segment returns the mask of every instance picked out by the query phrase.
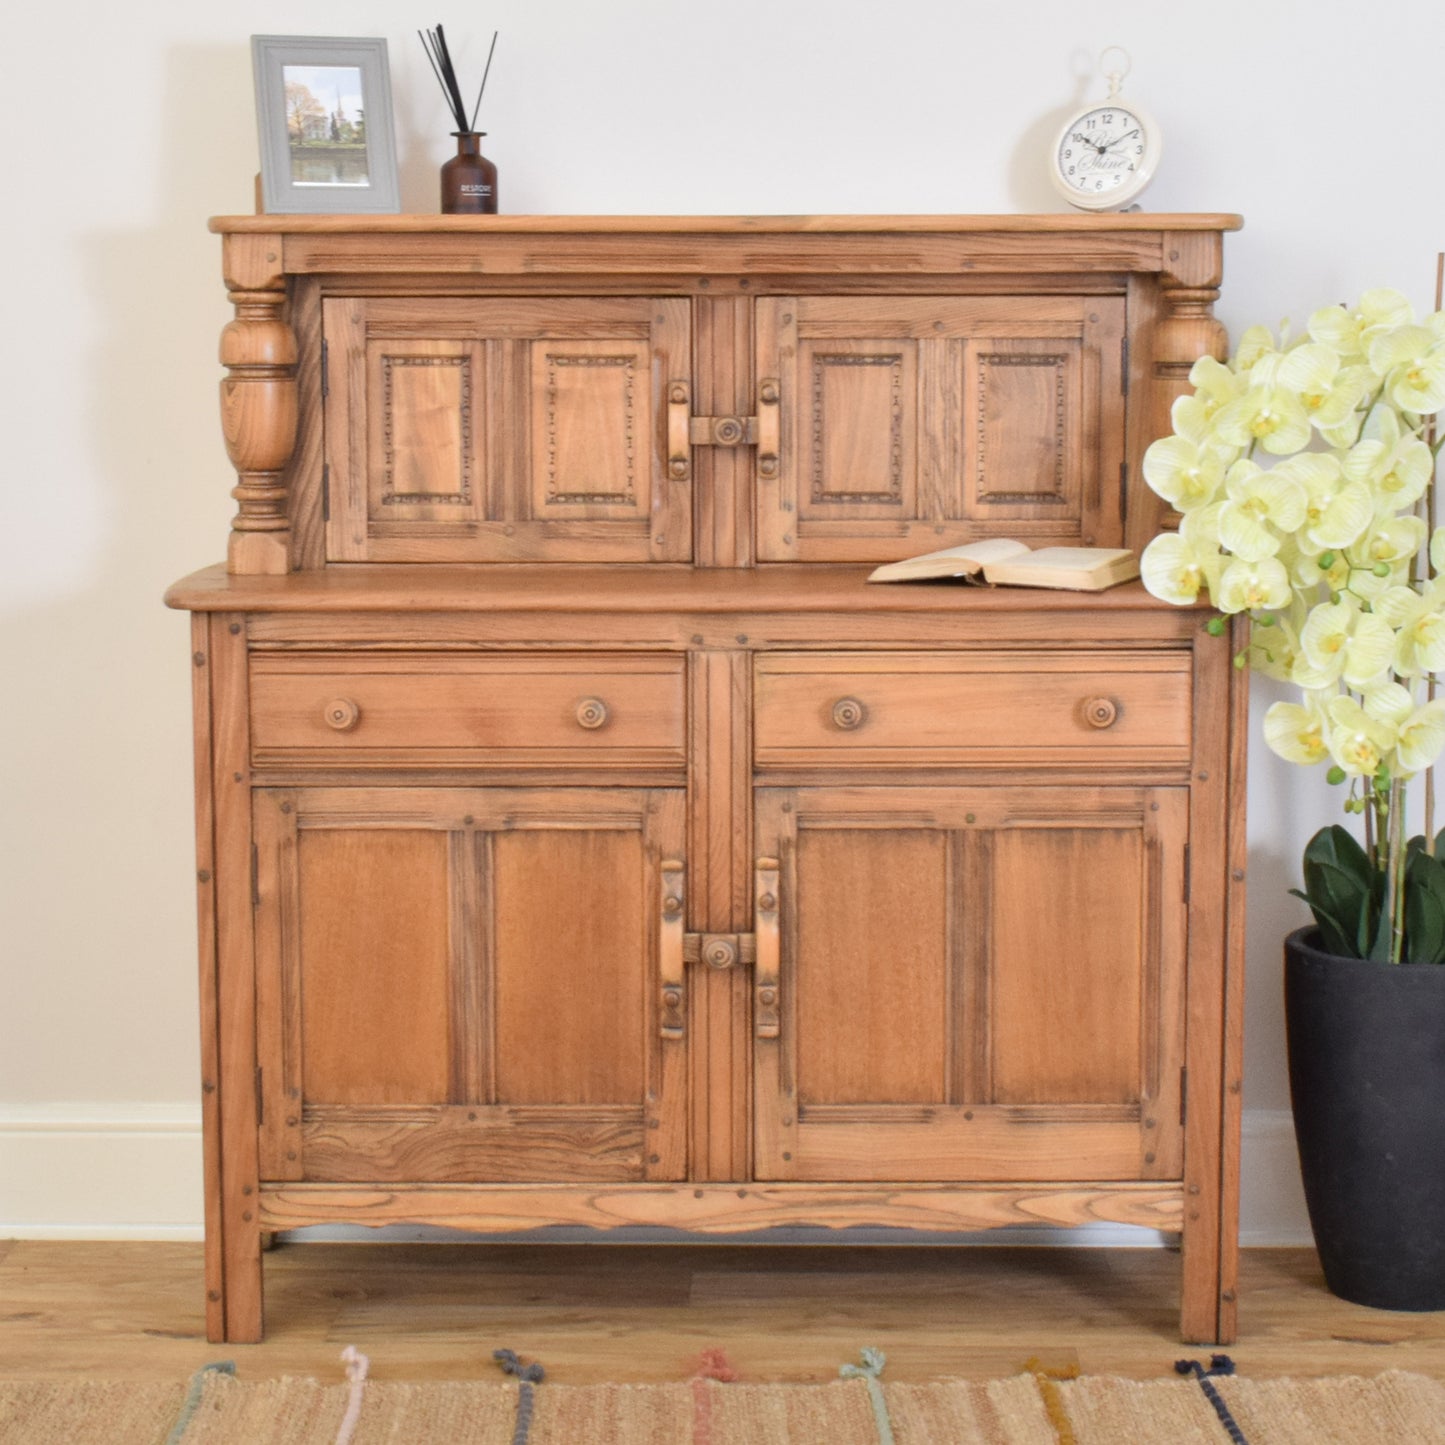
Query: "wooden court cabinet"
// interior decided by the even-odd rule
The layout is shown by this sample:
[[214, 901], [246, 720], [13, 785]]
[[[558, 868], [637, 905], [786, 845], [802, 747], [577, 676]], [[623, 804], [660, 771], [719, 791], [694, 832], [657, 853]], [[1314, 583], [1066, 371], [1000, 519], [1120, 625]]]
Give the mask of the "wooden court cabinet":
[[262, 1234], [321, 1223], [424, 1224], [498, 1232], [548, 1225], [655, 1226], [710, 1233], [799, 1225], [956, 1231], [1122, 1221], [1182, 1236], [1181, 1325], [1190, 1341], [1228, 1341], [1235, 1327], [1243, 891], [1243, 683], [1203, 612], [1160, 606], [1133, 583], [1101, 594], [864, 584], [873, 564], [979, 537], [1141, 546], [1164, 521], [1139, 472], [1196, 355], [1224, 348], [1212, 311], [1230, 216], [722, 218], [219, 218], [234, 318], [223, 334], [222, 426], [239, 485], [228, 561], [176, 583], [168, 602], [193, 614], [209, 1331], [213, 1338], [260, 1338]]

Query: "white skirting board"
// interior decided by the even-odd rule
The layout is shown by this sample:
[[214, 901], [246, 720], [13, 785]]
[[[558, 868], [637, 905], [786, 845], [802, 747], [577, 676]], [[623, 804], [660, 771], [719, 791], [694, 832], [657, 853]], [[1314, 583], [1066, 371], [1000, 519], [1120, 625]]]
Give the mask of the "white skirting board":
[[[66, 1103], [0, 1108], [0, 1238], [46, 1238], [191, 1240], [201, 1238], [201, 1144], [198, 1106], [153, 1104], [118, 1107]], [[1241, 1241], [1246, 1248], [1306, 1244], [1311, 1240], [1300, 1187], [1290, 1115], [1286, 1110], [1257, 1110], [1243, 1115]], [[1098, 1225], [1085, 1230], [1010, 1230], [1006, 1242], [1124, 1245], [1158, 1240], [1152, 1232]], [[376, 1237], [370, 1232], [346, 1231], [345, 1237]], [[827, 1232], [807, 1231], [808, 1239], [827, 1239]], [[977, 1238], [1004, 1241], [999, 1232]]]

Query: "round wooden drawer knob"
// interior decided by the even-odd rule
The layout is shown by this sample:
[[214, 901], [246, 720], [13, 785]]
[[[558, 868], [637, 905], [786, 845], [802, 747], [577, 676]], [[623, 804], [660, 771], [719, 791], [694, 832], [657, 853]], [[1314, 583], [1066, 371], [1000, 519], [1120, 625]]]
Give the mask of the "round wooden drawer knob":
[[857, 729], [867, 720], [867, 709], [861, 701], [852, 697], [845, 697], [834, 703], [831, 715], [833, 723], [839, 730], [849, 731]]
[[326, 724], [337, 731], [350, 731], [360, 722], [361, 709], [358, 703], [350, 699], [340, 698], [328, 702], [323, 709], [323, 717]]
[[609, 711], [604, 701], [597, 698], [586, 698], [578, 706], [576, 712], [576, 720], [581, 727], [590, 730], [598, 729], [604, 726], [609, 718]]
[[1095, 729], [1106, 729], [1115, 723], [1119, 715], [1119, 706], [1115, 700], [1107, 697], [1100, 696], [1086, 699], [1083, 706], [1083, 716], [1086, 723]]

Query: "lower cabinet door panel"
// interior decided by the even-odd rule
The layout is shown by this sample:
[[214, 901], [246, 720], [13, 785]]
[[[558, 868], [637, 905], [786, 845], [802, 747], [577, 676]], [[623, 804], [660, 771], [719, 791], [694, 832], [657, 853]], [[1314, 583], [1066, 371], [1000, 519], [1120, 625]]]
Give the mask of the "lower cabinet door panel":
[[780, 860], [777, 1024], [755, 1039], [755, 1160], [759, 1179], [814, 1181], [1116, 1180], [1182, 1177], [1181, 1083], [1186, 922], [1184, 855], [1188, 823], [1184, 789], [1116, 787], [1008, 788], [821, 788], [761, 789], [757, 798], [758, 854]]
[[685, 1037], [663, 1037], [661, 994], [662, 862], [683, 857], [684, 803], [680, 789], [298, 788], [259, 790], [255, 796], [258, 1054], [263, 1179], [346, 1182], [617, 1181], [682, 1178], [685, 1173]]

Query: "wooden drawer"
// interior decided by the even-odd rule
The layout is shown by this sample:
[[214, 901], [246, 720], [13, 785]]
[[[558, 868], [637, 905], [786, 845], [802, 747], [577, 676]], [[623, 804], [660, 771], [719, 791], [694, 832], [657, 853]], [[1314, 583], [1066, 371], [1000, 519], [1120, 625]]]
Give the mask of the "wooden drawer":
[[760, 768], [871, 764], [890, 766], [1061, 764], [1187, 765], [1190, 754], [1192, 694], [1189, 654], [1181, 652], [1073, 652], [977, 653], [782, 654], [757, 658], [755, 673], [755, 761]]
[[256, 765], [419, 767], [476, 766], [682, 767], [685, 760], [684, 660], [677, 656], [465, 656], [414, 653], [403, 655], [254, 655], [251, 662], [252, 753]]

